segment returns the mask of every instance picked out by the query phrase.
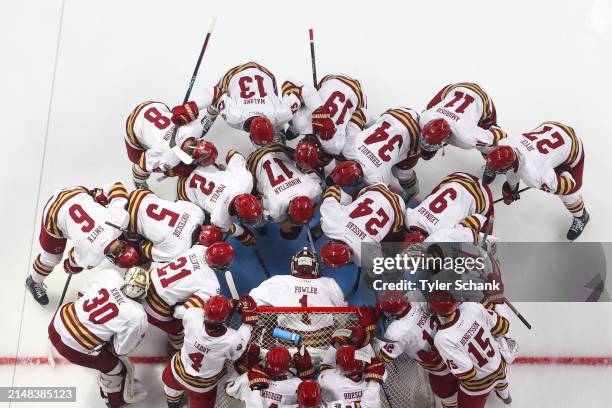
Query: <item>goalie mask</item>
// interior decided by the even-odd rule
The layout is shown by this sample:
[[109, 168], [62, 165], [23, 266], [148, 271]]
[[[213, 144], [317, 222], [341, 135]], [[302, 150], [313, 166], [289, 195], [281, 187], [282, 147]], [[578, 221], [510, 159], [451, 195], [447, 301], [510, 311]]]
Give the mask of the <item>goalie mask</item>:
[[318, 278], [320, 275], [317, 258], [315, 254], [307, 248], [304, 248], [292, 257], [291, 264], [291, 271], [292, 275], [301, 278], [309, 279], [314, 278]]
[[148, 273], [145, 269], [137, 267], [131, 267], [126, 273], [124, 277], [125, 283], [122, 285], [121, 290], [125, 295], [135, 300], [143, 299], [147, 293], [150, 285], [150, 278]]

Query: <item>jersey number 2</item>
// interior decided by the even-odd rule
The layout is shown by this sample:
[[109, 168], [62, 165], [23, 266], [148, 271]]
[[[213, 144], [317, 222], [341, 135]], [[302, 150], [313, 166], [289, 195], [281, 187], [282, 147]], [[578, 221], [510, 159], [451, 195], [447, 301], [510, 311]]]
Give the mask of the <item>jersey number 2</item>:
[[[160, 282], [163, 288], [166, 288], [173, 283], [191, 274], [191, 271], [188, 269], [181, 269], [186, 265], [187, 261], [187, 257], [179, 257], [176, 261], [168, 263], [162, 267], [157, 269], [157, 274], [160, 278]], [[168, 273], [168, 268], [173, 271], [179, 271], [179, 272], [167, 277], [166, 276]]]
[[[376, 228], [381, 228], [385, 226], [390, 219], [388, 215], [383, 208], [379, 208], [376, 214], [378, 217], [373, 217], [368, 220], [365, 225], [365, 228], [368, 233], [373, 236], [378, 234], [379, 230]], [[366, 198], [356, 206], [356, 207], [349, 215], [350, 218], [354, 219], [369, 215], [373, 213], [371, 206], [373, 204], [373, 200], [370, 198]]]

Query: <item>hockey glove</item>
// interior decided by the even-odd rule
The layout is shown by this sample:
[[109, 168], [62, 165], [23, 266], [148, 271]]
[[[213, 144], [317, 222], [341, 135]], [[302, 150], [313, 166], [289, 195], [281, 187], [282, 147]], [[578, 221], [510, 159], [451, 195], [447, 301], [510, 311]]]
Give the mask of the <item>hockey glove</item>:
[[247, 375], [249, 382], [249, 387], [254, 391], [260, 390], [267, 389], [269, 385], [269, 377], [267, 373], [262, 369], [260, 365], [257, 364], [249, 370]]
[[334, 135], [336, 131], [335, 125], [332, 119], [332, 115], [330, 109], [323, 105], [313, 111], [312, 116], [312, 124], [313, 132], [317, 135], [323, 140], [330, 140]]
[[164, 171], [164, 175], [168, 177], [184, 176], [188, 176], [194, 168], [194, 166], [192, 165], [188, 165], [181, 162], [182, 163], [180, 163], [174, 167], [168, 170]]
[[66, 273], [71, 274], [76, 274], [82, 271], [84, 269], [81, 267], [72, 265], [69, 258], [68, 258], [64, 260], [63, 266]]
[[310, 354], [305, 346], [300, 345], [297, 352], [293, 356], [293, 363], [297, 371], [298, 377], [303, 380], [313, 378], [315, 373], [314, 367], [312, 361]]
[[370, 332], [372, 332], [375, 330], [377, 321], [380, 316], [380, 310], [373, 306], [369, 305], [365, 305], [358, 308], [358, 320], [361, 327]]
[[424, 351], [426, 350], [421, 350], [416, 353], [418, 357], [426, 368], [432, 368], [430, 369], [438, 368], [439, 366], [444, 364], [440, 355], [438, 351], [434, 348], [429, 352]]
[[241, 311], [242, 315], [242, 323], [251, 325], [255, 326], [258, 321], [257, 304], [251, 296], [247, 295], [241, 295], [239, 301], [239, 307]]
[[249, 343], [245, 351], [239, 359], [234, 362], [234, 367], [238, 374], [240, 375], [248, 371], [253, 367], [259, 362], [260, 350], [260, 346], [254, 343]]
[[367, 381], [375, 381], [379, 383], [383, 383], [385, 372], [385, 367], [379, 359], [375, 357], [371, 361], [370, 363], [366, 364], [365, 371], [364, 379], [367, 383]]
[[255, 246], [256, 244], [256, 238], [254, 234], [249, 230], [246, 228], [244, 228], [244, 232], [241, 234], [235, 237], [235, 239], [243, 245], [249, 247]]
[[518, 191], [519, 190], [519, 186], [518, 182], [514, 188], [512, 188], [507, 181], [503, 185], [502, 189], [502, 193], [503, 201], [506, 205], [510, 205], [511, 203], [520, 199], [520, 195]]
[[199, 115], [197, 104], [193, 101], [190, 101], [185, 104], [176, 106], [172, 108], [172, 114], [171, 121], [178, 126], [182, 126], [187, 124], [196, 119]]

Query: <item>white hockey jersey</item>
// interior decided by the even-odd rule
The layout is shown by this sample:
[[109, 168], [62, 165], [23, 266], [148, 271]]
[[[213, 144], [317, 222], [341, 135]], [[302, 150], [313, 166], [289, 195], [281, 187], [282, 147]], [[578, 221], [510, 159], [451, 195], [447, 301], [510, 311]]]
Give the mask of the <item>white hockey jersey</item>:
[[[324, 105], [328, 106], [332, 113], [332, 118], [336, 127], [336, 132], [330, 140], [319, 139], [322, 149], [330, 155], [337, 155], [341, 152], [347, 138], [363, 130], [367, 123], [366, 110], [367, 105], [366, 98], [359, 81], [342, 74], [331, 74], [322, 78], [318, 85], [318, 93]], [[312, 108], [305, 106], [298, 110], [292, 121], [292, 130], [298, 134], [312, 134]]]
[[110, 204], [106, 207], [96, 202], [85, 187], [71, 187], [55, 191], [45, 207], [43, 216], [44, 228], [51, 235], [58, 238], [66, 238], [71, 240], [74, 246], [69, 252], [69, 256], [73, 264], [88, 269], [93, 268], [101, 263], [105, 258], [104, 250], [110, 243], [121, 235], [121, 231], [106, 224], [109, 222], [121, 228], [127, 227], [129, 217], [124, 207], [127, 201], [127, 193], [121, 182], [103, 187]]
[[247, 120], [256, 116], [263, 116], [269, 119], [275, 129], [280, 129], [292, 118], [293, 114], [298, 107], [299, 101], [295, 96], [279, 98], [275, 76], [267, 69], [256, 62], [249, 62], [237, 66], [229, 70], [221, 79], [214, 88], [208, 89], [198, 101], [198, 107], [202, 110], [210, 106], [219, 111], [228, 125], [236, 129], [244, 130], [244, 124]]
[[[250, 294], [259, 306], [290, 307], [342, 307], [347, 306], [342, 290], [333, 278], [321, 277], [314, 279], [304, 279], [289, 275], [276, 275], [264, 281], [258, 286], [251, 290]], [[279, 314], [278, 321], [278, 326], [297, 331], [311, 332], [333, 324], [333, 317], [328, 315], [320, 315], [304, 313]]]
[[444, 375], [448, 374], [448, 370], [443, 362], [434, 366], [430, 364], [424, 363], [419, 354], [421, 352], [431, 352], [434, 344], [434, 340], [439, 324], [431, 315], [425, 312], [419, 303], [414, 302], [410, 302], [410, 309], [406, 315], [393, 321], [386, 329], [384, 337], [395, 342], [384, 342], [375, 338], [375, 348], [381, 361], [385, 364], [397, 358], [404, 353], [409, 357], [417, 362], [426, 370], [434, 375]]
[[253, 178], [246, 166], [246, 160], [241, 154], [235, 153], [231, 157], [225, 170], [221, 170], [215, 165], [203, 167], [199, 166], [188, 176], [179, 178], [177, 189], [177, 199], [193, 202], [210, 215], [210, 222], [225, 232], [231, 229], [233, 222], [229, 210], [229, 206], [237, 195], [251, 192], [253, 188]]
[[420, 149], [418, 141], [420, 131], [418, 123], [419, 114], [412, 109], [401, 107], [386, 110], [372, 126], [347, 139], [341, 154], [347, 159], [353, 160], [359, 163], [363, 171], [364, 184], [370, 185], [380, 183], [388, 186], [391, 181], [391, 172], [394, 165], [406, 159], [420, 154]]
[[124, 295], [121, 290], [121, 286], [125, 283], [121, 275], [114, 269], [104, 269], [97, 272], [79, 291], [79, 300], [64, 305], [58, 310], [53, 319], [54, 328], [61, 337], [63, 343], [75, 350], [85, 354], [98, 355], [104, 344], [110, 342], [116, 355], [126, 355], [136, 348], [144, 336], [148, 326], [146, 314], [140, 303]]
[[426, 110], [421, 115], [419, 121], [421, 128], [431, 121], [440, 118], [446, 120], [451, 129], [451, 135], [448, 140], [449, 144], [464, 149], [471, 149], [475, 148], [486, 152], [490, 147], [498, 142], [507, 135], [495, 125], [496, 119], [495, 108], [491, 99], [488, 95], [477, 83], [458, 83], [448, 85], [441, 90], [428, 105]]
[[381, 241], [389, 234], [401, 231], [404, 227], [404, 216], [405, 206], [400, 197], [392, 192], [385, 185], [377, 184], [362, 189], [356, 199], [352, 201], [350, 196], [337, 187], [330, 188], [325, 192], [323, 202], [320, 208], [322, 229], [325, 235], [331, 239], [340, 240], [351, 247], [355, 264], [361, 266], [361, 242], [374, 243], [379, 246]]
[[499, 351], [495, 337], [503, 335], [507, 333], [509, 326], [508, 320], [493, 311], [485, 309], [482, 304], [474, 302], [465, 302], [459, 305], [454, 319], [440, 326], [434, 340], [435, 345], [450, 371], [458, 378], [460, 386], [464, 392], [470, 395], [480, 395], [488, 393], [498, 384], [506, 381], [506, 364]]
[[560, 174], [559, 169], [573, 167], [579, 162], [583, 155], [582, 143], [577, 137], [572, 128], [557, 122], [545, 122], [532, 131], [503, 140], [500, 144], [511, 146], [517, 153], [519, 164], [517, 173], [511, 168], [506, 175], [508, 182], [513, 186], [517, 184], [520, 178], [527, 186], [562, 195], [567, 194], [572, 187]]
[[248, 373], [244, 373], [238, 377], [226, 387], [226, 392], [230, 397], [244, 401], [247, 408], [267, 408], [271, 407], [280, 408], [292, 408], [297, 406], [297, 389], [302, 380], [296, 377], [291, 377], [284, 380], [269, 380], [269, 385], [267, 389], [258, 391], [251, 390], [249, 386]]
[[[133, 110], [126, 122], [126, 135], [125, 142], [131, 148], [144, 151], [139, 158], [138, 164], [143, 170], [151, 172], [156, 171], [164, 171], [173, 167], [180, 163], [179, 159], [169, 146], [170, 139], [175, 127], [171, 121], [172, 113], [168, 106], [160, 102], [147, 101], [140, 104]], [[197, 119], [188, 124], [177, 128], [175, 142], [179, 147], [188, 139], [201, 137], [202, 126]]]
[[316, 206], [322, 193], [321, 180], [314, 172], [302, 173], [288, 155], [281, 144], [273, 144], [257, 150], [250, 155], [247, 161], [248, 168], [255, 178], [256, 188], [262, 198], [264, 217], [271, 222], [279, 223], [287, 219], [287, 210], [291, 199], [297, 196], [307, 196]]
[[236, 361], [244, 352], [251, 335], [252, 328], [248, 325], [241, 325], [238, 331], [227, 327], [227, 332], [221, 336], [217, 337], [209, 336], [204, 327], [204, 311], [200, 308], [190, 308], [185, 311], [183, 319], [184, 333], [184, 342], [181, 350], [174, 355], [171, 364], [171, 369], [177, 381], [189, 390], [202, 393], [214, 388], [227, 371], [226, 366], [226, 360]]
[[170, 321], [174, 317], [181, 320], [186, 309], [193, 307], [204, 307], [205, 302], [211, 297], [220, 293], [220, 286], [215, 272], [206, 264], [205, 257], [207, 247], [196, 245], [174, 260], [161, 267], [150, 269], [151, 284], [143, 305], [148, 314], [160, 321]]
[[406, 212], [406, 226], [411, 229], [417, 228], [423, 231], [428, 235], [432, 235], [440, 231], [444, 231], [436, 236], [441, 241], [448, 241], [450, 236], [456, 239], [464, 238], [470, 242], [477, 242], [479, 232], [493, 212], [493, 202], [490, 188], [482, 184], [476, 177], [469, 174], [457, 172], [448, 176], [416, 207], [412, 209], [408, 208]]
[[318, 381], [321, 388], [323, 400], [327, 407], [339, 408], [352, 407], [361, 407], [376, 408], [380, 407], [380, 385], [374, 381], [366, 382], [362, 379], [358, 381], [353, 381], [352, 379], [345, 377], [339, 369], [329, 369], [322, 372], [319, 377]]
[[204, 221], [204, 213], [197, 205], [184, 201], [178, 201], [174, 202], [161, 199], [149, 190], [137, 189], [130, 193], [128, 201], [128, 211], [130, 218], [128, 229], [132, 233], [136, 233], [148, 240], [142, 247], [142, 251], [147, 258], [157, 262], [170, 261], [186, 251], [192, 246], [200, 226]]

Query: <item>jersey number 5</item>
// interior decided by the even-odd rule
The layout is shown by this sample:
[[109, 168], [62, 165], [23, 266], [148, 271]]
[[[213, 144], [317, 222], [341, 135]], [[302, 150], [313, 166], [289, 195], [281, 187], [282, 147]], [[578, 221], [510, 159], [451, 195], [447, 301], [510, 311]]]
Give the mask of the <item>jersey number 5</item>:
[[151, 218], [157, 221], [161, 221], [168, 217], [170, 218], [168, 224], [170, 227], [174, 227], [179, 218], [179, 214], [177, 213], [162, 207], [158, 212], [154, 212], [160, 207], [156, 204], [149, 204], [146, 209], [146, 214]]

